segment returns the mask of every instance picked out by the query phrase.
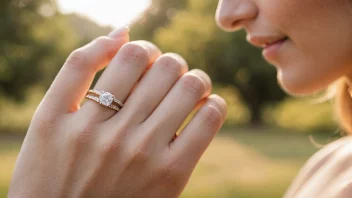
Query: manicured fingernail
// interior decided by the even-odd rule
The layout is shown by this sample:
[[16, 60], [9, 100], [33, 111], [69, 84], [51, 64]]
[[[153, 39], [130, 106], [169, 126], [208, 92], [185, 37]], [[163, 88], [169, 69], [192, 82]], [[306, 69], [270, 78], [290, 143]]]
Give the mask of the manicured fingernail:
[[124, 35], [129, 33], [130, 29], [128, 26], [124, 26], [124, 27], [116, 29], [110, 33], [109, 33], [108, 37], [115, 38], [120, 36], [124, 36]]

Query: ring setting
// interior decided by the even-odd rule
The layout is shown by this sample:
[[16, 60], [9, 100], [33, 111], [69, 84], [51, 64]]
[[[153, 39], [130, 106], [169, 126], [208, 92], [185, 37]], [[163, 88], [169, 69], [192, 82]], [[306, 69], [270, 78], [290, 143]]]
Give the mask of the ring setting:
[[122, 108], [124, 104], [119, 100], [112, 94], [108, 92], [104, 91], [96, 90], [92, 89], [88, 91], [85, 97], [88, 99], [92, 100], [104, 106], [115, 110], [118, 111]]
[[99, 97], [101, 105], [102, 103], [104, 106], [108, 106], [111, 105], [114, 100], [114, 96], [111, 94], [107, 92], [102, 93]]

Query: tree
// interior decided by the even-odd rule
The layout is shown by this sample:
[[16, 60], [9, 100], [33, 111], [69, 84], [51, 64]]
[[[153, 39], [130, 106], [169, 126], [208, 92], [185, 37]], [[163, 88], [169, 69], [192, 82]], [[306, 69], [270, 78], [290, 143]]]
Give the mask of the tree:
[[44, 89], [48, 88], [67, 57], [71, 51], [99, 36], [107, 34], [112, 29], [109, 27], [101, 27], [90, 20], [74, 14], [66, 15], [60, 14], [57, 10], [55, 1], [49, 0], [5, 0], [0, 2], [0, 96], [6, 94], [6, 96], [24, 102], [26, 90], [33, 85], [41, 85]]
[[[62, 62], [62, 57], [59, 57], [69, 49], [73, 44], [69, 42], [71, 37], [70, 33], [64, 26], [62, 18], [57, 12], [55, 2], [48, 0], [33, 0], [29, 1], [19, 0], [5, 0], [0, 2], [0, 26], [2, 27], [0, 31], [0, 63], [1, 67], [0, 72], [0, 94], [5, 94], [9, 97], [19, 100], [24, 100], [24, 91], [34, 84], [47, 81], [47, 76], [52, 76], [51, 71], [55, 70], [57, 62]], [[61, 41], [65, 39], [65, 44]]]
[[165, 27], [172, 19], [179, 10], [185, 9], [187, 4], [187, 0], [151, 0], [151, 6], [135, 21], [131, 27], [131, 39], [134, 40], [140, 39], [145, 40], [153, 41], [154, 35], [157, 29], [161, 27]]
[[214, 83], [235, 86], [238, 90], [244, 103], [247, 105], [251, 113], [251, 124], [258, 125], [262, 123], [261, 111], [266, 104], [278, 102], [284, 98], [285, 94], [278, 85], [276, 78], [276, 72], [274, 68], [266, 63], [261, 56], [260, 50], [249, 45], [245, 40], [245, 35], [244, 31], [237, 33], [225, 33], [219, 30], [215, 23], [214, 18], [216, 7], [216, 1], [189, 0], [187, 8], [177, 14], [170, 22], [168, 26], [161, 28], [155, 33], [154, 38], [156, 42], [163, 50], [176, 52], [182, 55], [188, 62], [191, 68], [200, 68], [206, 71], [211, 77]]

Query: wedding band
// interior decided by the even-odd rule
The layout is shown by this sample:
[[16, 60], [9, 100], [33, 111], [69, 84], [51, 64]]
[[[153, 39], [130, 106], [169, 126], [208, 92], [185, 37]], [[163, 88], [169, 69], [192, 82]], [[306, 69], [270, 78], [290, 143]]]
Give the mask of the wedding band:
[[179, 135], [175, 134], [172, 139], [173, 142], [178, 136]]
[[104, 91], [96, 90], [92, 89], [88, 91], [85, 97], [86, 98], [94, 101], [104, 106], [112, 109], [118, 111], [122, 108], [124, 104], [120, 101], [121, 100], [116, 99], [114, 95], [108, 92]]

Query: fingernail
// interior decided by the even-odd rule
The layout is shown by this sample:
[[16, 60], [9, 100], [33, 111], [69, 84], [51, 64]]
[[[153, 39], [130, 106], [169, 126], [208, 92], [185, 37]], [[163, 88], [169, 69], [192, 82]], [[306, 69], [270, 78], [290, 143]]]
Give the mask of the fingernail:
[[110, 33], [109, 33], [108, 37], [115, 38], [121, 36], [122, 36], [129, 33], [130, 29], [128, 26], [124, 26], [124, 27], [116, 29]]

